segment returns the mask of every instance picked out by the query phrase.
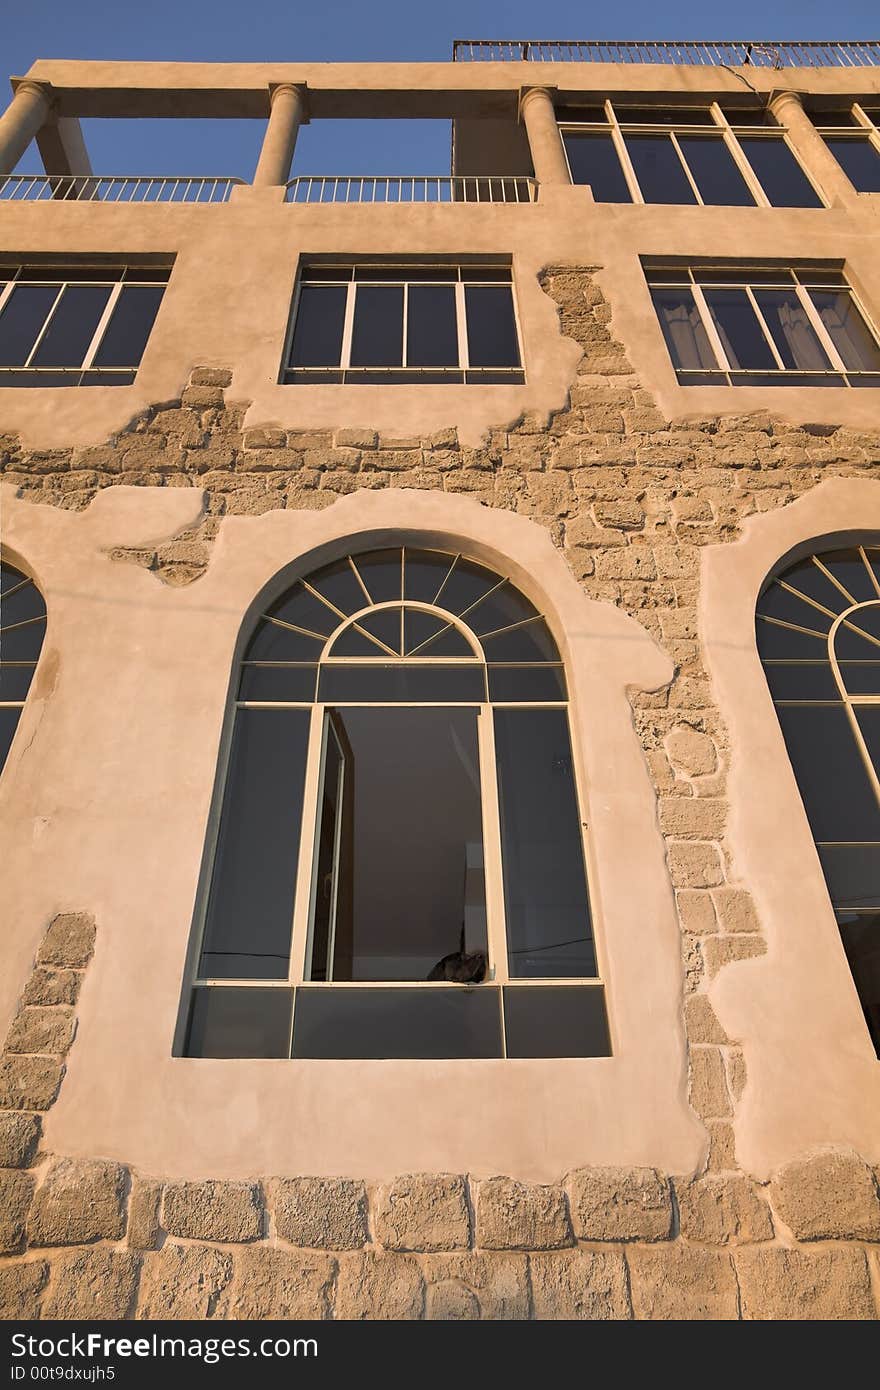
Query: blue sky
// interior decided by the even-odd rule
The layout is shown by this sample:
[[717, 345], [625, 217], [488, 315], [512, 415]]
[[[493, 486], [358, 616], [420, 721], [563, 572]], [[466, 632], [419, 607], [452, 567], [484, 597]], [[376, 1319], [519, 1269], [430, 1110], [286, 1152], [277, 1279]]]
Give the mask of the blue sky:
[[[671, 0], [661, 8], [644, 0], [598, 9], [570, 0], [450, 0], [427, 6], [414, 0], [156, 0], [135, 5], [124, 0], [37, 0], [15, 7], [16, 20], [4, 24], [0, 54], [7, 74], [22, 75], [36, 58], [238, 61], [353, 61], [448, 60], [453, 38], [660, 39], [878, 39], [880, 28], [877, 0], [841, 0], [831, 8], [825, 0], [776, 0], [772, 6], [752, 0], [712, 10], [699, 0]], [[90, 121], [84, 124], [94, 169], [104, 173], [211, 173], [251, 177], [263, 128], [259, 122]], [[449, 131], [447, 122], [327, 122], [313, 123], [300, 133], [293, 173], [438, 173], [449, 169]], [[18, 166], [22, 172], [42, 169], [33, 148]]]

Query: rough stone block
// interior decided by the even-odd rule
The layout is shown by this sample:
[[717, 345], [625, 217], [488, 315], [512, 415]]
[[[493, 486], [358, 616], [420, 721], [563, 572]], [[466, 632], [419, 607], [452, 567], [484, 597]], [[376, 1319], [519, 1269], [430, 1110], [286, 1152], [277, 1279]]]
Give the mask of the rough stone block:
[[221, 1293], [228, 1284], [232, 1275], [233, 1263], [230, 1253], [199, 1245], [183, 1246], [167, 1243], [161, 1251], [144, 1255], [136, 1315], [141, 1320], [162, 1319], [188, 1320], [203, 1319], [213, 1316]]
[[712, 895], [721, 928], [725, 933], [754, 933], [760, 931], [760, 925], [751, 895], [747, 890], [730, 887], [723, 887], [713, 891]]
[[645, 1241], [667, 1240], [670, 1236], [673, 1212], [669, 1180], [656, 1170], [649, 1168], [620, 1168], [600, 1167], [578, 1170], [568, 1176], [567, 1183], [574, 1233], [578, 1239], [590, 1241], [640, 1240]]
[[157, 1181], [133, 1176], [128, 1216], [127, 1243], [130, 1249], [149, 1250], [156, 1248], [160, 1232], [159, 1209], [162, 1192], [162, 1184]]
[[363, 1183], [350, 1179], [301, 1177], [275, 1180], [269, 1187], [269, 1199], [277, 1235], [295, 1246], [338, 1250], [355, 1249], [364, 1246], [368, 1237], [366, 1192]]
[[729, 1320], [738, 1318], [737, 1284], [732, 1261], [728, 1255], [675, 1244], [664, 1247], [631, 1247], [627, 1252], [633, 1313], [638, 1320]]
[[89, 964], [94, 948], [96, 929], [93, 917], [86, 913], [67, 913], [56, 916], [50, 924], [37, 952], [38, 965], [74, 968], [83, 968]]
[[778, 1170], [771, 1181], [771, 1201], [777, 1214], [799, 1240], [846, 1239], [880, 1241], [880, 1200], [874, 1175], [862, 1158], [851, 1149], [822, 1151], [791, 1162]]
[[132, 1254], [99, 1248], [91, 1250], [78, 1251], [59, 1256], [52, 1261], [52, 1279], [42, 1310], [43, 1319], [90, 1321], [95, 1320], [121, 1320], [129, 1317], [133, 1302], [138, 1269], [138, 1258]]
[[245, 1247], [235, 1258], [234, 1280], [222, 1297], [217, 1316], [225, 1318], [262, 1320], [273, 1319], [296, 1319], [323, 1320], [328, 1317], [336, 1262], [330, 1255], [280, 1249], [261, 1244]]
[[68, 969], [55, 970], [37, 967], [33, 970], [25, 986], [22, 996], [22, 1004], [27, 1005], [72, 1005], [76, 1003], [82, 982], [82, 975], [76, 971]]
[[625, 1320], [631, 1317], [623, 1255], [619, 1252], [595, 1252], [579, 1250], [532, 1254], [529, 1258], [534, 1314], [538, 1320]]
[[201, 386], [228, 387], [232, 381], [232, 372], [225, 369], [213, 368], [202, 366], [194, 368], [191, 375], [190, 381], [193, 386]]
[[720, 1245], [755, 1243], [772, 1239], [774, 1232], [769, 1208], [745, 1174], [721, 1177], [708, 1177], [692, 1182], [676, 1180], [675, 1184], [679, 1207], [681, 1232], [688, 1240], [703, 1244]]
[[12, 1054], [0, 1057], [0, 1108], [11, 1110], [45, 1111], [51, 1107], [57, 1095], [65, 1070], [64, 1065], [58, 1058], [45, 1056], [24, 1056]]
[[49, 1266], [44, 1260], [27, 1262], [7, 1263], [0, 1265], [0, 1321], [30, 1321], [39, 1318], [41, 1295], [48, 1278]]
[[740, 1287], [742, 1318], [749, 1320], [833, 1320], [876, 1319], [877, 1313], [872, 1294], [870, 1274], [864, 1250], [854, 1247], [808, 1251], [771, 1247], [758, 1247], [738, 1251], [735, 1258]]
[[217, 386], [193, 386], [185, 388], [181, 397], [181, 404], [185, 407], [201, 409], [223, 406], [224, 402], [223, 389]]
[[34, 1198], [28, 1225], [29, 1243], [33, 1246], [59, 1246], [80, 1244], [102, 1239], [115, 1240], [122, 1236], [125, 1222], [124, 1205], [126, 1171], [120, 1164], [101, 1160], [60, 1159], [54, 1162]]
[[729, 1040], [717, 1017], [707, 996], [703, 994], [694, 994], [685, 999], [685, 1020], [687, 1036], [691, 1043], [710, 1044], [726, 1044]]
[[715, 1121], [707, 1125], [710, 1143], [708, 1159], [708, 1168], [713, 1171], [728, 1171], [736, 1168], [735, 1135], [732, 1125], [728, 1123]]
[[41, 1135], [41, 1119], [39, 1115], [19, 1112], [0, 1113], [0, 1168], [12, 1169], [29, 1167], [37, 1151]]
[[597, 549], [626, 546], [626, 540], [622, 533], [616, 530], [597, 525], [588, 516], [581, 516], [566, 522], [565, 535], [567, 546], [576, 548]]
[[521, 1249], [532, 1250], [555, 1249], [570, 1245], [572, 1240], [564, 1193], [559, 1186], [520, 1183], [506, 1177], [494, 1177], [479, 1183], [476, 1196], [476, 1245], [486, 1249]]
[[465, 1180], [460, 1176], [449, 1174], [416, 1174], [401, 1176], [379, 1191], [375, 1217], [375, 1229], [377, 1240], [387, 1248], [404, 1251], [442, 1251], [467, 1248], [470, 1241], [470, 1224]]
[[431, 1256], [425, 1262], [424, 1269], [428, 1284], [426, 1312], [429, 1318], [438, 1319], [482, 1318], [488, 1320], [523, 1320], [529, 1318], [529, 1299], [526, 1255], [502, 1252], [482, 1253], [468, 1252]]
[[286, 446], [287, 438], [285, 429], [264, 427], [247, 430], [244, 434], [244, 448], [249, 449], [280, 449]]
[[721, 1118], [729, 1116], [732, 1110], [722, 1055], [716, 1047], [695, 1046], [690, 1048], [690, 1100], [695, 1110], [704, 1118]]
[[407, 1255], [371, 1252], [340, 1256], [334, 1315], [337, 1320], [409, 1320], [422, 1318], [424, 1303], [424, 1287], [421, 1273], [416, 1260]]
[[705, 888], [720, 884], [723, 880], [723, 869], [717, 845], [709, 843], [682, 841], [670, 841], [667, 847], [671, 873], [676, 887], [689, 888]]
[[191, 1239], [224, 1242], [243, 1242], [259, 1239], [262, 1234], [262, 1202], [259, 1185], [243, 1182], [206, 1181], [171, 1184], [165, 1187], [162, 1206], [162, 1218], [165, 1229], [172, 1235]]
[[708, 938], [704, 944], [703, 950], [709, 977], [714, 977], [725, 965], [749, 959], [766, 953], [766, 943], [763, 937], [747, 934], [736, 936], [715, 936]]
[[8, 1171], [0, 1171], [0, 1254], [10, 1254], [19, 1250], [24, 1242], [27, 1215], [35, 1187], [34, 1179], [29, 1174], [14, 1170]]
[[336, 431], [334, 437], [334, 443], [336, 447], [343, 447], [357, 450], [364, 449], [375, 449], [378, 442], [378, 434], [374, 431], [366, 429], [350, 428], [343, 428]]
[[662, 799], [660, 806], [660, 828], [664, 834], [678, 837], [711, 840], [719, 839], [723, 832], [727, 815], [727, 802], [712, 798], [689, 798], [676, 796]]
[[710, 934], [719, 930], [711, 896], [707, 891], [684, 889], [676, 892], [676, 902], [682, 927], [685, 932], [700, 935]]
[[657, 570], [653, 554], [648, 547], [631, 545], [624, 549], [615, 551], [609, 554], [601, 553], [596, 558], [596, 574], [599, 579], [637, 580], [652, 580], [657, 578]]
[[76, 1021], [73, 1009], [65, 1006], [45, 1007], [24, 1007], [14, 1019], [5, 1044], [8, 1053], [65, 1055], [73, 1039]]

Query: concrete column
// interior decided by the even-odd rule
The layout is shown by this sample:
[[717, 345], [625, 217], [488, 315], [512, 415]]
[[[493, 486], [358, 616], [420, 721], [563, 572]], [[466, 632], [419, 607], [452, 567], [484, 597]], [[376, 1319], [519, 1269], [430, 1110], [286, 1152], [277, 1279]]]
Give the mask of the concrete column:
[[569, 186], [572, 182], [550, 92], [542, 88], [532, 88], [522, 94], [520, 100], [520, 117], [526, 129], [536, 179], [542, 184], [564, 184]]
[[276, 86], [271, 94], [271, 109], [262, 147], [253, 182], [254, 186], [275, 186], [285, 184], [288, 180], [299, 127], [308, 121], [304, 89], [288, 84]]
[[55, 121], [44, 124], [37, 135], [37, 144], [46, 174], [79, 175], [91, 175], [93, 171], [85, 144], [80, 122], [77, 117], [60, 117]]
[[785, 90], [771, 95], [768, 105], [777, 120], [787, 128], [789, 140], [808, 173], [813, 176], [827, 201], [833, 205], [854, 206], [858, 199], [858, 193], [830, 151], [805, 111], [799, 93]]
[[50, 113], [52, 97], [48, 85], [26, 80], [18, 85], [15, 95], [0, 120], [0, 175], [11, 173]]

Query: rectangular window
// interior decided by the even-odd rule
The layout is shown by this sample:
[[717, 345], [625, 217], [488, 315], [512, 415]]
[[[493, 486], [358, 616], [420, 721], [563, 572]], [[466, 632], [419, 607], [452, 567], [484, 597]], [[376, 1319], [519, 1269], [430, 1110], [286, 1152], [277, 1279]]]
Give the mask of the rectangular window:
[[495, 266], [448, 266], [311, 265], [302, 269], [295, 299], [288, 347], [281, 375], [281, 383], [392, 384], [522, 384], [524, 379], [510, 268]]
[[0, 266], [0, 386], [128, 385], [132, 384], [160, 305], [171, 268], [167, 267], [124, 265], [108, 266], [74, 263], [67, 265], [34, 265]]
[[880, 386], [880, 345], [853, 293], [839, 270], [808, 267], [794, 269], [706, 266], [673, 267], [654, 265], [644, 267], [660, 326], [680, 385], [757, 385]]
[[856, 190], [865, 193], [880, 193], [880, 110], [852, 101], [848, 106], [812, 112], [811, 117], [829, 149]]
[[610, 101], [602, 108], [563, 108], [558, 114], [573, 183], [591, 185], [595, 201], [727, 206], [785, 206], [822, 207], [821, 200], [787, 144], [784, 129], [776, 126], [763, 109], [724, 112], [717, 103], [701, 108], [638, 108], [612, 105]]

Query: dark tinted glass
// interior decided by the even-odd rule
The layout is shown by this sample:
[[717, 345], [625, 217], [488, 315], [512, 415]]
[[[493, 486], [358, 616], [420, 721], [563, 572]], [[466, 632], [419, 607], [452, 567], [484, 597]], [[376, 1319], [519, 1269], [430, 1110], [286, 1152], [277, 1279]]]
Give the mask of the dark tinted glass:
[[[852, 695], [880, 695], [880, 660], [863, 662], [840, 662], [840, 671], [846, 691]], [[875, 654], [880, 658], [880, 651]]]
[[603, 989], [598, 987], [544, 986], [505, 986], [503, 990], [507, 1057], [594, 1057], [612, 1055]]
[[0, 664], [0, 702], [7, 701], [23, 701], [27, 694], [35, 669], [35, 665], [11, 665], [7, 664]]
[[713, 368], [718, 365], [691, 290], [687, 288], [673, 289], [654, 289], [650, 291], [672, 362], [676, 367], [693, 371], [702, 368]]
[[645, 203], [693, 204], [697, 201], [671, 140], [665, 135], [627, 135], [625, 141]]
[[3, 767], [20, 717], [20, 708], [0, 708], [0, 770]]
[[870, 1035], [880, 1058], [880, 913], [862, 915], [838, 914], [838, 922], [845, 951], [864, 1012]]
[[401, 610], [396, 608], [367, 613], [358, 620], [358, 624], [343, 631], [333, 644], [330, 653], [334, 658], [345, 656], [362, 656], [401, 655]]
[[574, 184], [585, 184], [591, 187], [595, 201], [629, 203], [632, 199], [610, 134], [578, 135], [567, 133], [563, 137]]
[[838, 701], [840, 696], [830, 665], [827, 661], [813, 664], [808, 662], [786, 665], [765, 663], [765, 672], [773, 699], [791, 701]]
[[843, 706], [794, 706], [778, 705], [777, 712], [814, 838], [819, 841], [880, 840], [880, 809]]
[[32, 361], [33, 366], [72, 367], [81, 365], [111, 293], [111, 286], [73, 285], [65, 289]]
[[788, 146], [782, 138], [751, 138], [747, 136], [739, 136], [740, 144], [768, 199], [774, 207], [821, 207], [822, 203]]
[[373, 603], [389, 602], [402, 599], [402, 551], [398, 548], [355, 555], [353, 560]]
[[811, 598], [835, 614], [841, 611], [848, 606], [848, 601], [832, 581], [809, 556], [787, 568], [780, 578], [803, 594]]
[[539, 618], [529, 622], [523, 626], [509, 629], [483, 639], [483, 646], [487, 661], [494, 662], [537, 662], [558, 660], [558, 651], [543, 620]]
[[237, 710], [228, 768], [200, 968], [201, 977], [261, 979], [279, 979], [287, 977], [302, 816], [304, 776], [310, 714], [308, 710]]
[[504, 285], [492, 286], [466, 285], [465, 292], [469, 363], [471, 367], [515, 367], [520, 365], [520, 360], [511, 288]]
[[38, 659], [45, 632], [45, 617], [29, 621], [19, 627], [13, 627], [3, 631], [0, 640], [3, 661], [17, 661], [34, 662]]
[[754, 200], [723, 139], [678, 135], [679, 144], [705, 204], [735, 206], [754, 206]]
[[269, 611], [269, 616], [278, 621], [320, 636], [329, 636], [342, 622], [340, 616], [327, 604], [301, 584], [297, 583], [273, 605]]
[[286, 662], [318, 662], [324, 643], [323, 637], [311, 637], [270, 621], [263, 621], [257, 629], [246, 651], [247, 660]]
[[439, 552], [422, 551], [407, 549], [405, 555], [405, 596], [410, 599], [427, 603], [433, 603], [442, 584], [449, 573], [455, 556]]
[[328, 286], [302, 285], [290, 353], [290, 366], [295, 367], [330, 367], [340, 365], [347, 292], [346, 285]]
[[94, 360], [94, 364], [99, 367], [138, 367], [164, 294], [165, 285], [145, 286], [123, 286], [110, 321]]
[[715, 123], [709, 108], [697, 108], [679, 107], [673, 108], [659, 107], [621, 107], [615, 103], [615, 110], [618, 120], [622, 124], [707, 125], [712, 127]]
[[195, 988], [193, 993], [185, 1055], [192, 1057], [238, 1058], [287, 1058], [289, 1054], [292, 991], [285, 988], [203, 988]]
[[[483, 666], [395, 665], [374, 666], [330, 665], [321, 668], [318, 699], [322, 702], [427, 702], [478, 703], [486, 701]], [[430, 655], [432, 647], [425, 654]]]
[[18, 284], [13, 290], [0, 317], [0, 366], [21, 366], [25, 363], [58, 293], [59, 286], [32, 286]]
[[553, 702], [564, 701], [567, 697], [564, 674], [561, 666], [490, 666], [488, 668], [489, 700], [497, 702]]
[[499, 989], [481, 985], [468, 991], [440, 984], [435, 990], [377, 989], [340, 990], [299, 988], [296, 992], [293, 1056], [299, 1058], [421, 1058], [429, 1059], [496, 1057], [503, 1056]]
[[[758, 650], [763, 658], [814, 660], [824, 656], [827, 652], [827, 636], [823, 635], [814, 636], [809, 633], [797, 631], [763, 619], [759, 613], [756, 624], [756, 630]], [[806, 627], [815, 626], [807, 621]]]
[[242, 669], [239, 691], [239, 700], [246, 701], [312, 702], [315, 697], [317, 673], [317, 666], [255, 666], [245, 665]]
[[329, 976], [333, 923], [339, 907], [337, 865], [349, 857], [349, 844], [339, 841], [345, 787], [345, 759], [342, 745], [334, 727], [338, 722], [338, 717], [330, 713], [325, 723], [324, 737], [325, 741], [319, 808], [317, 860], [314, 882], [314, 900], [310, 970], [307, 977], [314, 981], [326, 981]]
[[808, 371], [830, 369], [831, 364], [815, 333], [804, 308], [793, 290], [755, 289], [755, 297], [779, 353], [786, 368]]
[[518, 977], [592, 976], [596, 974], [581, 832], [566, 711], [537, 709], [495, 709], [494, 716], [510, 976]]
[[467, 656], [478, 659], [480, 652], [474, 653], [469, 643], [458, 630], [451, 626], [447, 626], [441, 630], [437, 636], [429, 638], [424, 646], [420, 647], [418, 654], [434, 660], [441, 658], [454, 657], [458, 658]]
[[[45, 605], [41, 594], [34, 584], [23, 576], [15, 572], [17, 583], [4, 590], [0, 612], [0, 630], [13, 625], [45, 614]], [[4, 659], [3, 647], [0, 647], [0, 660]]]
[[430, 366], [434, 367], [457, 366], [459, 361], [455, 295], [454, 285], [411, 285], [408, 292], [407, 317], [407, 363], [411, 366]]
[[850, 294], [845, 291], [810, 290], [810, 294], [823, 322], [846, 367], [851, 370], [880, 371], [880, 348], [864, 321]]
[[753, 309], [744, 290], [723, 290], [707, 289], [703, 292], [731, 366], [746, 370], [761, 370], [775, 367], [776, 363]]
[[[857, 548], [825, 552], [821, 556], [822, 562], [835, 576], [856, 602], [872, 601], [878, 599], [878, 591], [871, 579], [871, 575]], [[866, 549], [867, 558], [870, 564], [878, 552]], [[874, 573], [879, 568], [875, 562]]]
[[[404, 614], [404, 650], [407, 655], [428, 642], [429, 646], [425, 648], [425, 654], [433, 657], [438, 655], [451, 656], [472, 657], [476, 655], [464, 635], [450, 626], [443, 616], [407, 608]], [[442, 649], [438, 648], [437, 639], [442, 635], [443, 641]]]
[[[481, 599], [502, 582], [500, 577], [492, 571], [465, 559], [459, 558], [443, 583], [436, 599], [438, 606], [457, 615], [461, 615], [469, 610]], [[473, 625], [469, 617], [469, 625]]]
[[836, 139], [832, 137], [826, 137], [826, 143], [855, 188], [861, 192], [880, 192], [880, 153], [868, 139]]
[[347, 558], [335, 562], [309, 575], [308, 582], [344, 614], [349, 615], [364, 608], [369, 602]]
[[479, 636], [537, 616], [537, 611], [528, 599], [509, 583], [505, 583], [486, 595], [480, 602], [467, 611], [467, 622]]
[[819, 845], [818, 850], [830, 897], [835, 907], [839, 909], [871, 908], [880, 910], [880, 843], [857, 845]]
[[838, 627], [834, 640], [834, 653], [838, 660], [851, 661], [864, 661], [873, 659], [880, 654], [880, 649], [877, 645], [877, 633], [879, 610], [875, 608], [863, 607], [858, 609]]
[[401, 285], [357, 285], [350, 363], [354, 367], [398, 366], [402, 364], [403, 336], [403, 313], [404, 291]]

